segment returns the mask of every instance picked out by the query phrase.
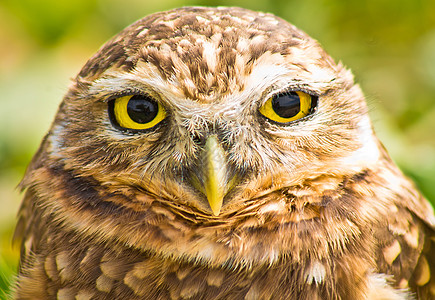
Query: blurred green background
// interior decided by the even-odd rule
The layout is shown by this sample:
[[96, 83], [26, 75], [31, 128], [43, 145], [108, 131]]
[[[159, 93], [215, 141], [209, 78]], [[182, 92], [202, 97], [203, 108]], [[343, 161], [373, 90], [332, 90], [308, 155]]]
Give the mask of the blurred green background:
[[132, 22], [150, 13], [186, 5], [237, 6], [274, 13], [293, 23], [318, 40], [333, 57], [351, 68], [366, 94], [376, 130], [394, 159], [407, 174], [414, 179], [425, 195], [434, 203], [435, 194], [435, 0], [369, 0], [365, 1], [287, 0], [180, 1], [176, 0], [147, 1], [131, 0], [83, 0], [69, 1], [47, 0], [0, 0], [0, 7], [0, 249], [0, 292], [0, 298], [4, 297], [17, 266], [17, 249], [12, 247], [10, 241], [21, 196], [15, 188], [44, 134], [48, 129], [58, 105], [71, 79], [91, 55], [111, 36]]

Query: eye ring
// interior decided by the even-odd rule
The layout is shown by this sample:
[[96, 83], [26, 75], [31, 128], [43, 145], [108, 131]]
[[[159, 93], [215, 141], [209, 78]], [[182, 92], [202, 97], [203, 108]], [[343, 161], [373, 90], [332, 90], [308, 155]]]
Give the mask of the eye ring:
[[112, 99], [114, 100], [109, 101], [109, 115], [112, 122], [118, 127], [125, 130], [147, 130], [153, 128], [166, 118], [166, 111], [163, 106], [148, 95], [128, 95]]
[[283, 124], [291, 122], [305, 117], [311, 113], [317, 102], [317, 97], [311, 95], [301, 91], [292, 91], [274, 95], [271, 97], [260, 107], [259, 112], [265, 117], [272, 121]]

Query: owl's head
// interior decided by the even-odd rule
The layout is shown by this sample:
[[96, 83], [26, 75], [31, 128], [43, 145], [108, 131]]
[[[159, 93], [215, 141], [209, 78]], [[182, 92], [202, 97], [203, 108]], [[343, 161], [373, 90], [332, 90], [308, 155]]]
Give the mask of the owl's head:
[[323, 178], [353, 174], [376, 162], [380, 155], [367, 113], [364, 97], [349, 71], [332, 60], [313, 39], [292, 25], [272, 15], [236, 8], [184, 8], [145, 17], [127, 28], [108, 42], [89, 60], [76, 78], [62, 103], [46, 143], [50, 165], [60, 164], [74, 176], [92, 178], [93, 182], [113, 195], [120, 193], [134, 198], [136, 204], [151, 199], [171, 208], [174, 213], [189, 214], [196, 222], [219, 219], [243, 212], [248, 215], [268, 203], [268, 195]]

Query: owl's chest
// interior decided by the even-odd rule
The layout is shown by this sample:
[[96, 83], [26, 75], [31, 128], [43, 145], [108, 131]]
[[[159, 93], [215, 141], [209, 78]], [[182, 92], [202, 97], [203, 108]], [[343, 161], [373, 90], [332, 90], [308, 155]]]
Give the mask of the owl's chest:
[[37, 287], [42, 298], [66, 296], [78, 299], [308, 299], [360, 299], [362, 279], [367, 268], [366, 262], [353, 256], [337, 258], [333, 260], [314, 260], [295, 263], [288, 259], [282, 259], [271, 265], [253, 266], [231, 266], [230, 263], [216, 268], [202, 261], [189, 262], [178, 259], [167, 258], [130, 248], [108, 248], [104, 244], [79, 241], [69, 234], [47, 240], [46, 248], [39, 249], [32, 275], [24, 279], [23, 286]]
[[[148, 226], [148, 245], [154, 245], [148, 250], [138, 247], [129, 247], [124, 241], [99, 239], [84, 235], [77, 235], [76, 231], [51, 226], [53, 220], [36, 222], [42, 226], [34, 232], [40, 237], [38, 243], [32, 244], [32, 267], [28, 275], [21, 277], [21, 286], [28, 288], [42, 299], [58, 298], [97, 299], [305, 299], [361, 299], [367, 271], [371, 266], [367, 249], [362, 245], [371, 245], [361, 238], [360, 247], [347, 247], [345, 251], [330, 251], [334, 241], [341, 241], [339, 233], [314, 218], [301, 223], [288, 222], [278, 226], [274, 223], [255, 229], [251, 226], [236, 230], [218, 231], [214, 228], [197, 230], [194, 234], [172, 234], [176, 226], [156, 226], [154, 231]], [[95, 223], [92, 228], [97, 229], [99, 224]], [[167, 245], [179, 245], [172, 248]]]

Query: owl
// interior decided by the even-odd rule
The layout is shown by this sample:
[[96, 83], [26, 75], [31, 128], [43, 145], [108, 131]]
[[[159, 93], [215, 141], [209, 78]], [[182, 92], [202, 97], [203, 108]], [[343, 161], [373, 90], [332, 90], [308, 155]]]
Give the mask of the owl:
[[29, 166], [21, 185], [25, 191], [15, 235], [21, 242], [21, 260], [14, 295], [16, 299], [317, 299], [435, 299], [435, 234], [435, 219], [432, 207], [392, 161], [373, 131], [364, 96], [349, 70], [333, 61], [317, 42], [296, 27], [273, 15], [239, 8], [186, 7], [148, 16], [129, 26], [105, 44], [85, 65], [73, 81], [60, 106], [52, 126]]

